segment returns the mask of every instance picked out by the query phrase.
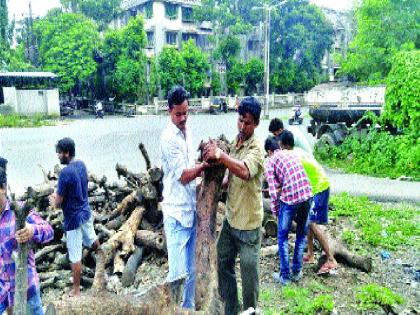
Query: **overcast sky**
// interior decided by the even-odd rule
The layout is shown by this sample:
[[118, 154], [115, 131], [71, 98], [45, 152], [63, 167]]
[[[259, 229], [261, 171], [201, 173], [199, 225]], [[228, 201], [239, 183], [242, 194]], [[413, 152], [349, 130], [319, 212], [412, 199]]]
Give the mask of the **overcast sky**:
[[[23, 14], [25, 17], [29, 12], [28, 6], [29, 0], [8, 0], [9, 17], [11, 18], [15, 15], [17, 20], [21, 19]], [[59, 0], [31, 0], [33, 14], [36, 16], [45, 15], [47, 11], [51, 8], [59, 6]], [[312, 2], [323, 6], [332, 8], [337, 9], [350, 9], [352, 4], [353, 0], [309, 0]]]

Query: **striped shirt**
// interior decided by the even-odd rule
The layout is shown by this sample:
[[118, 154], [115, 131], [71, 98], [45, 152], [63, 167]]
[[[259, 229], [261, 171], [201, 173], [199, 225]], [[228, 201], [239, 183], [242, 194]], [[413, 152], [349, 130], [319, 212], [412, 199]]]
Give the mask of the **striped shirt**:
[[180, 222], [183, 227], [192, 227], [196, 211], [196, 181], [194, 180], [185, 185], [182, 184], [180, 180], [182, 174], [185, 169], [193, 168], [195, 164], [194, 156], [196, 151], [192, 146], [192, 141], [190, 132], [187, 125], [186, 131], [186, 135], [170, 121], [161, 136], [161, 148], [160, 146], [162, 168], [164, 173], [163, 182], [163, 198], [162, 207], [164, 218], [165, 219], [169, 216]]
[[[12, 252], [17, 250], [17, 242], [15, 236], [16, 227], [15, 224], [15, 213], [10, 208], [10, 203], [8, 200], [5, 208], [0, 214], [0, 309], [5, 309], [6, 307], [14, 305], [15, 283], [15, 263], [12, 257]], [[27, 223], [32, 224], [34, 228], [34, 234], [32, 240], [37, 243], [43, 244], [52, 240], [54, 236], [53, 228], [45, 221], [32, 209], [27, 218]], [[28, 300], [35, 294], [39, 286], [39, 278], [36, 271], [34, 250], [30, 249], [28, 259], [28, 289], [27, 294]]]
[[[312, 197], [312, 192], [309, 180], [307, 175], [298, 156], [292, 150], [276, 150], [273, 156], [267, 160], [265, 167], [265, 174], [269, 187], [269, 191], [271, 202], [271, 209], [274, 215], [278, 215], [279, 203], [281, 201], [290, 205], [294, 205], [305, 201]], [[278, 196], [278, 190], [280, 190], [280, 196]]]

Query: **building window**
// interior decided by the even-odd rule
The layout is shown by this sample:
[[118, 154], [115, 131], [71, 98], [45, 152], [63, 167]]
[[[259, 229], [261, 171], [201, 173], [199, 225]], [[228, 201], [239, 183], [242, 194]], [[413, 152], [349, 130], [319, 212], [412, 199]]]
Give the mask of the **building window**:
[[248, 50], [251, 51], [257, 50], [258, 43], [256, 42], [258, 41], [250, 40], [248, 42]]
[[147, 47], [152, 48], [154, 47], [154, 32], [148, 31], [147, 34], [147, 39], [148, 43]]
[[144, 15], [146, 19], [151, 19], [153, 16], [153, 3], [154, 2], [151, 1], [147, 2], [144, 6]]
[[178, 5], [171, 3], [165, 2], [165, 14], [167, 18], [173, 20], [177, 19], [178, 15]]
[[169, 45], [177, 45], [177, 33], [175, 32], [166, 32], [166, 43]]
[[188, 23], [194, 22], [193, 13], [193, 9], [190, 7], [182, 7], [182, 21]]
[[187, 33], [183, 33], [182, 36], [182, 41], [188, 41], [189, 39], [193, 39], [195, 44], [197, 41], [197, 35], [195, 34]]

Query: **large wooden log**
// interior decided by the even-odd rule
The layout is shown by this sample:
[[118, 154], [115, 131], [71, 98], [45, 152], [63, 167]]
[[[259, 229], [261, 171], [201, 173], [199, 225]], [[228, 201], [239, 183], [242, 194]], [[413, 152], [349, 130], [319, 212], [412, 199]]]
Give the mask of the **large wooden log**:
[[136, 273], [138, 267], [141, 263], [143, 256], [144, 250], [144, 246], [140, 246], [136, 248], [136, 249], [132, 254], [128, 260], [124, 270], [122, 274], [121, 282], [123, 287], [127, 287], [131, 286], [134, 282]]
[[[223, 179], [225, 172], [225, 167], [221, 166], [216, 166], [205, 170], [204, 175], [198, 195], [197, 200], [197, 229], [196, 252], [196, 311], [203, 311], [208, 314], [222, 314], [223, 305], [218, 294], [218, 290], [216, 264], [216, 224], [218, 205], [218, 201], [220, 197]], [[217, 144], [223, 151], [228, 151], [227, 144], [219, 140]]]
[[159, 233], [147, 230], [139, 230], [136, 232], [135, 239], [135, 243], [138, 245], [142, 245], [148, 247], [149, 247], [162, 251], [166, 251], [166, 244], [165, 239], [163, 235]]
[[144, 293], [139, 295], [116, 295], [104, 291], [86, 294], [77, 299], [71, 298], [64, 300], [54, 302], [48, 305], [45, 315], [78, 315], [87, 314], [92, 315], [115, 314], [133, 315], [144, 314], [150, 315], [173, 314], [189, 314], [178, 306], [180, 301], [184, 279], [180, 279], [173, 282], [156, 285]]
[[118, 232], [111, 237], [107, 242], [101, 245], [98, 251], [96, 269], [93, 286], [96, 291], [100, 292], [105, 290], [106, 286], [106, 265], [117, 249], [121, 246], [122, 255], [128, 255], [135, 250], [134, 241], [134, 237], [142, 217], [145, 210], [143, 207], [137, 207], [133, 212], [125, 224], [120, 228]]

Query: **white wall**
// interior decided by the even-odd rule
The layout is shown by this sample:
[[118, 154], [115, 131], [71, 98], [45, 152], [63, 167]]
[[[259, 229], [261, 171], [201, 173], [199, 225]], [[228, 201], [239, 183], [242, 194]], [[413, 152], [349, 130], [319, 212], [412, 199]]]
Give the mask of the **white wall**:
[[27, 115], [39, 113], [41, 114], [56, 115], [60, 115], [59, 98], [59, 93], [58, 89], [44, 90], [17, 90], [13, 87], [3, 87], [4, 99], [4, 105], [12, 107], [16, 113]]
[[382, 85], [378, 86], [347, 86], [333, 83], [331, 84], [322, 84], [315, 87], [308, 92], [306, 96], [306, 102], [311, 104], [330, 103], [335, 103], [344, 105], [347, 103], [373, 103], [384, 104], [385, 92], [386, 86]]

